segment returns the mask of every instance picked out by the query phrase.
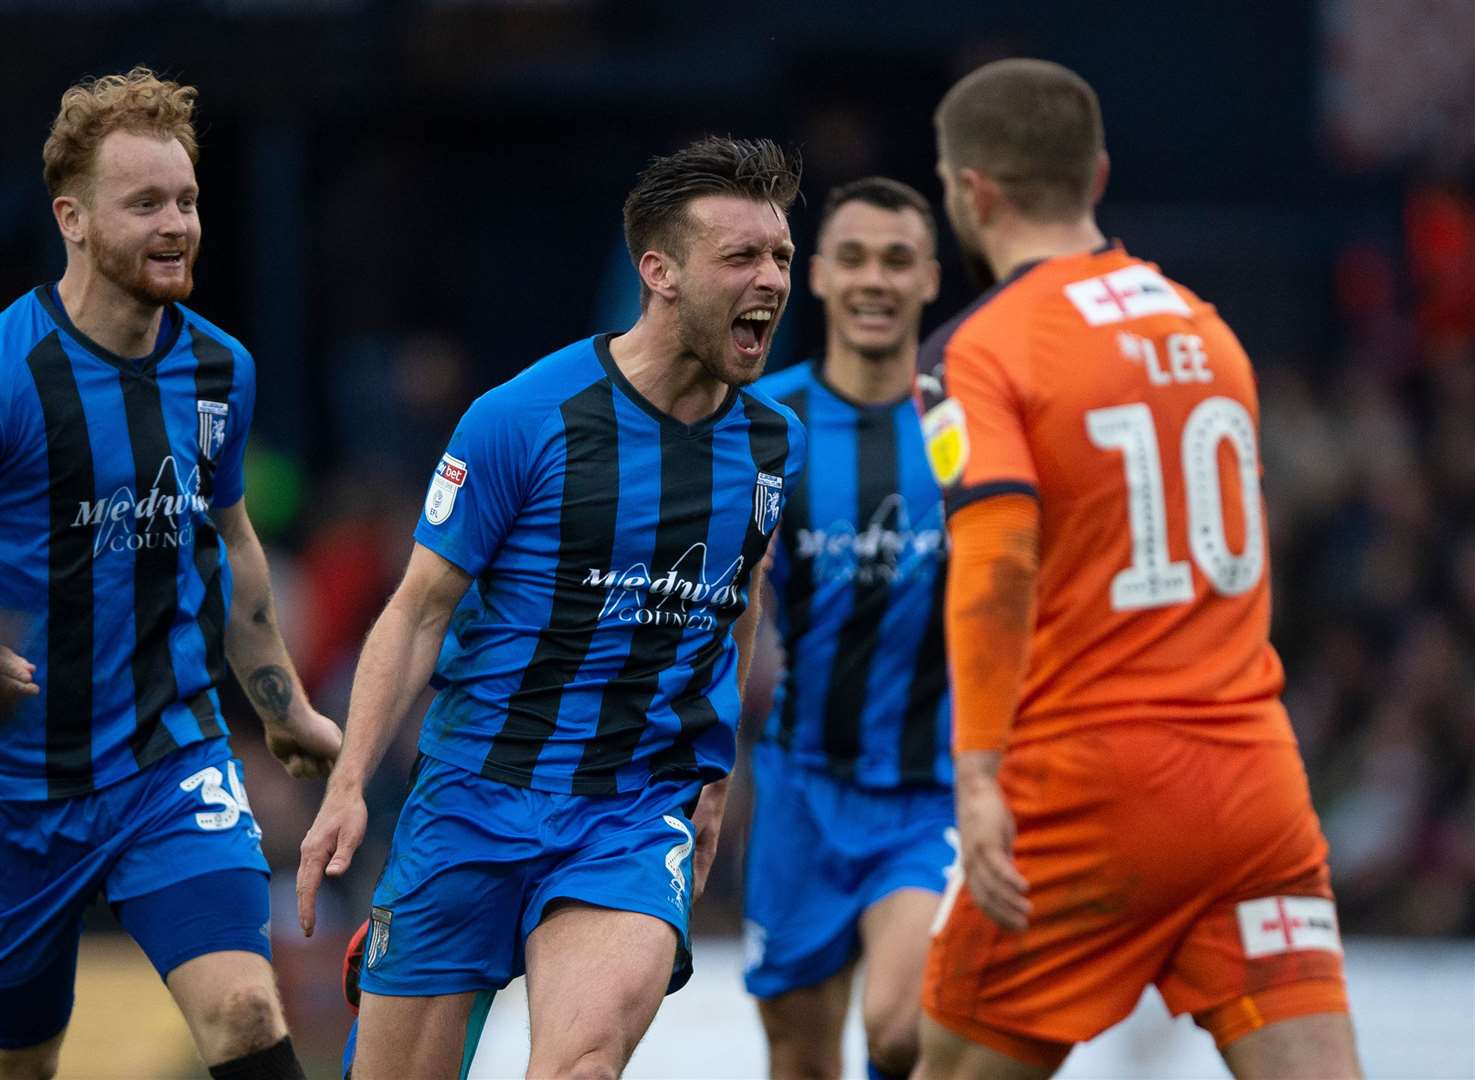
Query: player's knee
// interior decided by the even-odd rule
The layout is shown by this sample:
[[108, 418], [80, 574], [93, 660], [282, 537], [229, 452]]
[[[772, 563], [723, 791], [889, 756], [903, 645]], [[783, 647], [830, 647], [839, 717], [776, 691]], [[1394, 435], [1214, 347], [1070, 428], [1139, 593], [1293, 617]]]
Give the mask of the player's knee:
[[869, 1060], [885, 1075], [908, 1075], [918, 1059], [919, 1043], [915, 1015], [899, 1020], [894, 1017], [867, 1018], [866, 1027], [867, 1049]]
[[621, 1070], [618, 1065], [603, 1054], [586, 1054], [577, 1061], [566, 1071], [559, 1074], [573, 1080], [618, 1080]]
[[205, 1011], [203, 1019], [212, 1045], [212, 1056], [222, 1060], [228, 1060], [268, 1048], [280, 1040], [286, 1033], [274, 987], [258, 983], [248, 983], [225, 990]]
[[54, 1039], [42, 1044], [17, 1050], [0, 1050], [0, 1080], [52, 1080], [59, 1068], [60, 1040]]
[[827, 1040], [815, 1037], [815, 1033], [811, 1031], [807, 1035], [796, 1028], [788, 1028], [777, 1032], [769, 1030], [770, 1076], [777, 1078], [811, 1080], [836, 1080], [841, 1074], [843, 1062], [839, 1050], [828, 1045]]
[[883, 1073], [903, 1075], [909, 1073], [916, 1062], [919, 1052], [919, 1032], [920, 1004], [902, 998], [894, 1001], [879, 1001], [866, 1010], [863, 1020], [869, 1058]]
[[588, 1025], [580, 1029], [572, 1040], [541, 1041], [535, 1038], [528, 1069], [528, 1076], [554, 1076], [585, 1080], [602, 1080], [607, 1077], [619, 1077], [638, 1037], [630, 1041], [615, 1023]]
[[793, 999], [769, 999], [760, 1003], [760, 1012], [769, 1048], [770, 1075], [775, 1078], [813, 1080], [828, 1080], [841, 1076], [842, 1062], [840, 1030], [834, 1029], [812, 1010], [798, 1007]]
[[52, 1080], [62, 1061], [61, 1048], [49, 1049], [31, 1048], [23, 1050], [0, 1050], [0, 1080]]

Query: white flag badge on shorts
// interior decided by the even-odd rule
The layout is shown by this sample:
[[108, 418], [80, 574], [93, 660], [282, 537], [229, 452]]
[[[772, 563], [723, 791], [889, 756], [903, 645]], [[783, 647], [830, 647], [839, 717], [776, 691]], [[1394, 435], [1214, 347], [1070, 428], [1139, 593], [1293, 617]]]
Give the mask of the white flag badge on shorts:
[[424, 511], [427, 521], [433, 525], [439, 525], [448, 519], [454, 507], [457, 495], [467, 479], [467, 464], [445, 452], [437, 467], [426, 496]]
[[205, 400], [197, 400], [197, 414], [198, 418], [197, 439], [198, 448], [204, 460], [214, 462], [224, 444], [229, 408], [228, 402], [220, 402]]
[[761, 534], [768, 536], [780, 518], [783, 478], [759, 471], [754, 490], [754, 521]]

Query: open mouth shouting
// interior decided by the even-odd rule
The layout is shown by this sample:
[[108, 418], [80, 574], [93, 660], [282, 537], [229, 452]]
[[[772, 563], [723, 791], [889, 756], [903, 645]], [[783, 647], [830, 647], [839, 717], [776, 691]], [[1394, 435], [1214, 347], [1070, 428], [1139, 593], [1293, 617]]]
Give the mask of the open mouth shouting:
[[755, 307], [740, 314], [732, 323], [731, 336], [738, 351], [747, 358], [762, 357], [776, 313], [775, 309], [766, 307]]

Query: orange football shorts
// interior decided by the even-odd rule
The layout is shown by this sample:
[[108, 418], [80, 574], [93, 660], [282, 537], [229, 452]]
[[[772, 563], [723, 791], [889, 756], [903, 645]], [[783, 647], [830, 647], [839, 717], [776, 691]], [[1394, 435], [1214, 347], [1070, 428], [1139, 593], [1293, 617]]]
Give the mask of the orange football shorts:
[[1119, 722], [1013, 748], [1006, 755], [999, 777], [1017, 824], [1015, 861], [1029, 885], [1033, 910], [1026, 931], [1005, 932], [979, 910], [966, 886], [948, 888], [939, 915], [924, 980], [923, 1007], [939, 1025], [1034, 1065], [1059, 1064], [1072, 1044], [1090, 1039], [1131, 1013], [1147, 985], [1156, 985], [1173, 1014], [1191, 1013], [1222, 1048], [1261, 1026], [1306, 1014], [1347, 1011], [1340, 938], [1326, 860], [1327, 853], [1297, 748], [1290, 743], [1214, 741], [1167, 725]]

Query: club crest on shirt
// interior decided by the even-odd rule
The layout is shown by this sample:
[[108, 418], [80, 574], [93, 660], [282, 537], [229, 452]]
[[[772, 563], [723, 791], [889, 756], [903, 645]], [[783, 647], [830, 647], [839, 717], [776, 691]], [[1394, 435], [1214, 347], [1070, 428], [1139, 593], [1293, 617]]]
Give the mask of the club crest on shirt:
[[389, 908], [372, 906], [370, 918], [370, 932], [364, 959], [365, 968], [373, 968], [387, 953], [389, 945], [389, 937], [392, 912]]
[[436, 469], [427, 493], [424, 509], [426, 520], [433, 525], [440, 525], [448, 519], [454, 507], [457, 495], [467, 478], [467, 463], [445, 453]]
[[962, 477], [969, 455], [969, 445], [964, 411], [958, 399], [949, 397], [927, 410], [923, 418], [923, 432], [928, 460], [937, 483], [944, 489], [952, 487]]
[[198, 447], [204, 460], [214, 462], [225, 442], [229, 403], [204, 400], [197, 400], [197, 414], [198, 418], [197, 439]]
[[769, 535], [778, 522], [781, 512], [783, 478], [760, 471], [757, 475], [754, 493], [754, 521], [761, 534]]

